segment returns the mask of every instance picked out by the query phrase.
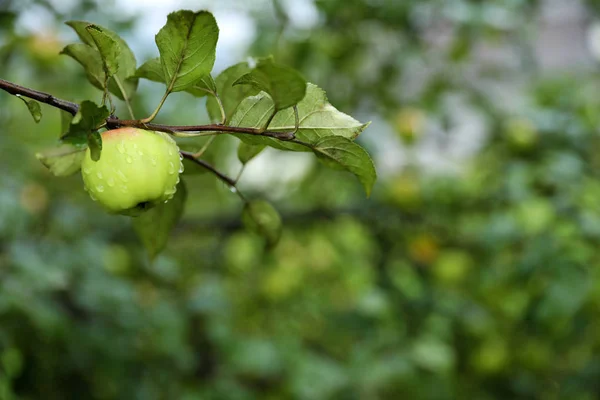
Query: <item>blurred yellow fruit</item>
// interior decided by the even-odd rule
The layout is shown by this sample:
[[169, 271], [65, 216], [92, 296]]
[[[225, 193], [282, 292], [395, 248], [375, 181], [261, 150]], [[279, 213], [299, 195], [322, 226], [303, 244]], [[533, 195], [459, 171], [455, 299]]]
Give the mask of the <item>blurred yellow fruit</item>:
[[421, 189], [418, 180], [411, 174], [403, 174], [392, 180], [390, 187], [389, 186], [388, 194], [390, 201], [402, 209], [408, 211], [418, 209], [421, 203]]
[[49, 32], [45, 32], [43, 33], [38, 33], [33, 35], [28, 38], [27, 47], [33, 57], [43, 62], [48, 62], [59, 58], [59, 54], [63, 46], [56, 34]]
[[408, 252], [411, 258], [415, 261], [422, 264], [431, 264], [437, 259], [439, 252], [439, 246], [435, 238], [428, 234], [423, 234], [410, 239], [408, 245]]
[[393, 124], [398, 134], [405, 144], [412, 144], [422, 135], [426, 120], [426, 115], [422, 110], [417, 108], [408, 107], [399, 110], [394, 118]]

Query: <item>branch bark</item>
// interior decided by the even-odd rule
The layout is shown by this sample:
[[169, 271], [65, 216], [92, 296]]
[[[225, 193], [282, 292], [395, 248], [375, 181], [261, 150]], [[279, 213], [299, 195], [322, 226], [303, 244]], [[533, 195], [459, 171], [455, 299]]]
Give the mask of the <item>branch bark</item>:
[[[134, 127], [170, 133], [179, 132], [204, 132], [231, 133], [255, 135], [259, 135], [273, 138], [284, 141], [294, 140], [295, 136], [293, 132], [264, 132], [257, 128], [236, 127], [217, 124], [195, 125], [169, 125], [145, 123], [140, 120], [123, 120], [116, 117], [112, 116], [106, 119], [106, 127], [113, 129], [124, 127]], [[0, 89], [1, 89], [13, 95], [20, 95], [63, 110], [75, 115], [78, 111], [79, 105], [75, 103], [57, 98], [50, 94], [21, 86], [5, 80], [0, 79]]]
[[1, 89], [13, 95], [21, 95], [66, 111], [73, 115], [77, 113], [79, 106], [78, 104], [57, 98], [47, 93], [27, 88], [2, 79], [0, 79], [0, 89]]

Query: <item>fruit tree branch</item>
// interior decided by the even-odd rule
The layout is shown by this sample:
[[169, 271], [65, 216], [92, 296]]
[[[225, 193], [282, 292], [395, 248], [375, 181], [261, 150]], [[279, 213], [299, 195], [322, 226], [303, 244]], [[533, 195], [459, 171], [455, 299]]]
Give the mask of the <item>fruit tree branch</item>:
[[[255, 135], [270, 137], [284, 141], [294, 140], [295, 136], [293, 132], [279, 132], [265, 131], [263, 132], [259, 129], [247, 127], [236, 127], [217, 124], [195, 125], [169, 125], [145, 123], [141, 120], [123, 120], [116, 117], [112, 116], [106, 119], [106, 127], [113, 129], [124, 127], [134, 127], [170, 133], [179, 132], [205, 132], [228, 133]], [[57, 98], [47, 93], [27, 88], [2, 79], [0, 79], [0, 89], [1, 89], [13, 95], [20, 95], [63, 110], [75, 115], [79, 109], [79, 105], [75, 103]]]
[[21, 95], [66, 111], [75, 116], [79, 108], [79, 105], [75, 103], [59, 99], [49, 94], [39, 91], [27, 88], [2, 79], [0, 79], [0, 89], [1, 89], [13, 95]]

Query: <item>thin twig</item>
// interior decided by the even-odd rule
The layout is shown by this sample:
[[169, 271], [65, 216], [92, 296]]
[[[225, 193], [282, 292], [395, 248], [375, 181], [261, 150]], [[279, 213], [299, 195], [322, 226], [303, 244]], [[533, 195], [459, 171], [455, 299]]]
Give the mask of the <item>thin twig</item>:
[[1, 89], [13, 95], [19, 94], [23, 96], [27, 97], [63, 110], [75, 116], [79, 108], [79, 105], [75, 103], [59, 99], [47, 93], [27, 88], [2, 79], [0, 79], [0, 89]]
[[[237, 127], [218, 124], [194, 125], [169, 125], [145, 123], [145, 120], [132, 120], [120, 119], [112, 116], [106, 119], [106, 126], [110, 129], [114, 129], [122, 127], [134, 127], [170, 133], [177, 132], [200, 132], [229, 133], [246, 134], [270, 137], [278, 140], [287, 141], [292, 141], [296, 138], [293, 132], [262, 131], [261, 129], [246, 127]], [[14, 95], [18, 94], [41, 102], [66, 111], [74, 115], [78, 112], [79, 105], [75, 103], [56, 98], [50, 94], [28, 88], [0, 79], [0, 89]]]
[[226, 175], [218, 170], [210, 164], [205, 161], [195, 157], [193, 153], [185, 151], [180, 151], [181, 155], [185, 158], [193, 162], [206, 169], [212, 173], [218, 178], [225, 183], [231, 188], [233, 192], [237, 194], [244, 203], [248, 202], [244, 196], [237, 187], [237, 183], [234, 179]]

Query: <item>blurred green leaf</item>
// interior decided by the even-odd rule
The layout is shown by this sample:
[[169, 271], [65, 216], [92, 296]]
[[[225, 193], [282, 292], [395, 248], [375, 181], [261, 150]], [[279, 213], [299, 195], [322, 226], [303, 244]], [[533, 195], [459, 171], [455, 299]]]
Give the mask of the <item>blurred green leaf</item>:
[[141, 241], [144, 245], [151, 259], [153, 259], [165, 248], [171, 232], [178, 222], [182, 215], [187, 197], [187, 189], [183, 180], [177, 185], [177, 191], [172, 199], [165, 203], [156, 206], [146, 211], [139, 216], [133, 218], [133, 227]]
[[60, 114], [61, 126], [60, 136], [61, 136], [66, 132], [68, 131], [69, 127], [74, 116], [70, 113], [63, 110], [59, 110]]
[[[21, 374], [24, 364], [23, 356], [21, 352], [16, 347], [12, 347], [3, 350], [0, 354], [0, 364], [3, 370], [9, 378], [15, 379]], [[0, 372], [0, 376], [2, 375]]]
[[67, 45], [60, 53], [67, 55], [77, 61], [81, 65], [82, 65], [86, 73], [88, 79], [96, 88], [101, 89], [103, 88], [105, 80], [105, 73], [103, 67], [102, 58], [97, 50], [85, 44], [81, 44], [80, 43]]
[[197, 97], [202, 97], [208, 95], [216, 96], [217, 92], [216, 84], [214, 80], [211, 75], [206, 75], [199, 80], [190, 88], [185, 91], [190, 93]]
[[252, 70], [236, 80], [232, 85], [249, 85], [267, 93], [273, 101], [275, 112], [295, 105], [303, 99], [306, 93], [306, 89], [307, 83], [300, 73], [292, 68], [274, 63], [272, 58], [265, 58], [259, 60], [257, 64]]
[[[118, 70], [114, 76], [109, 80], [108, 90], [122, 100], [126, 98], [131, 99], [137, 88], [138, 82], [135, 76], [137, 63], [134, 54], [126, 42], [116, 33], [102, 26], [83, 21], [69, 21], [65, 23], [76, 31], [82, 42], [91, 47], [96, 53], [95, 57], [88, 51], [82, 52], [79, 48], [77, 61], [83, 65], [87, 72], [93, 70], [93, 65], [102, 69], [102, 63], [97, 64], [98, 59], [102, 60], [98, 47], [94, 39], [90, 33], [86, 28], [91, 25], [95, 26], [101, 33], [109, 38], [117, 44], [119, 51], [115, 60], [118, 65]], [[101, 86], [97, 86], [93, 81], [94, 86], [101, 88], [104, 83], [104, 79], [101, 79]], [[122, 93], [121, 86], [124, 90], [125, 94]]]
[[35, 156], [56, 176], [68, 176], [73, 174], [80, 170], [83, 159], [85, 155], [86, 147], [69, 144], [62, 144], [58, 146], [38, 153]]
[[90, 150], [90, 156], [93, 161], [97, 161], [101, 158], [102, 144], [102, 139], [100, 133], [97, 131], [92, 131], [88, 136], [87, 141], [88, 147]]
[[121, 51], [119, 44], [112, 38], [102, 31], [100, 27], [91, 24], [86, 26], [86, 30], [91, 37], [100, 55], [103, 62], [105, 72], [106, 72], [109, 78], [116, 74], [119, 68], [119, 59]]
[[104, 124], [106, 119], [110, 113], [106, 106], [97, 106], [94, 102], [86, 100], [87, 101], [82, 102], [77, 113], [74, 117], [69, 127], [69, 131], [64, 134], [61, 139], [62, 139], [66, 142], [74, 144], [82, 144], [87, 143], [89, 134], [98, 129]]
[[376, 171], [373, 162], [367, 152], [359, 145], [344, 137], [338, 136], [330, 136], [319, 140], [314, 146], [314, 154], [328, 167], [347, 170], [357, 176], [364, 188], [367, 196], [370, 196], [371, 191], [376, 179]]
[[163, 74], [173, 92], [185, 90], [190, 87], [201, 78], [210, 74], [215, 60], [215, 52], [219, 29], [212, 14], [205, 11], [196, 12], [181, 10], [168, 15], [167, 23], [156, 36], [156, 41], [160, 54], [160, 59], [163, 69]]
[[237, 153], [238, 158], [243, 165], [247, 163], [265, 149], [265, 145], [250, 145], [241, 141], [238, 146]]
[[282, 223], [280, 215], [277, 211], [269, 202], [262, 200], [255, 200], [247, 203], [244, 207], [242, 214], [242, 221], [247, 229], [265, 238], [270, 248], [276, 245], [280, 238], [282, 229]]
[[[323, 90], [312, 84], [308, 84], [307, 94], [297, 106], [299, 118], [299, 127], [296, 133], [296, 139], [313, 145], [323, 137], [334, 136], [341, 136], [351, 139], [356, 138], [370, 123], [363, 124], [351, 117], [339, 111], [328, 102]], [[266, 94], [262, 93], [243, 100], [237, 109], [231, 120], [231, 125], [238, 126], [261, 128], [265, 125], [274, 106], [272, 100]], [[241, 140], [248, 144], [257, 145], [268, 145], [282, 150], [303, 151], [310, 151], [306, 147], [272, 138], [255, 135], [237, 135]], [[290, 132], [295, 129], [295, 116], [292, 108], [277, 112], [267, 131]]]
[[28, 99], [20, 95], [16, 96], [21, 99], [26, 105], [31, 115], [36, 123], [39, 123], [42, 117], [41, 107], [39, 103], [37, 101]]
[[[215, 81], [216, 90], [221, 99], [226, 116], [226, 121], [229, 121], [236, 109], [243, 99], [249, 96], [257, 94], [259, 90], [249, 85], [233, 86], [233, 83], [243, 75], [251, 70], [247, 62], [243, 62], [234, 65], [226, 69], [218, 75]], [[221, 122], [221, 114], [217, 100], [213, 97], [209, 97], [206, 104], [207, 110], [212, 121], [217, 122]]]
[[147, 61], [138, 68], [135, 75], [136, 77], [143, 78], [156, 82], [165, 83], [163, 68], [160, 62], [160, 58], [156, 57]]

